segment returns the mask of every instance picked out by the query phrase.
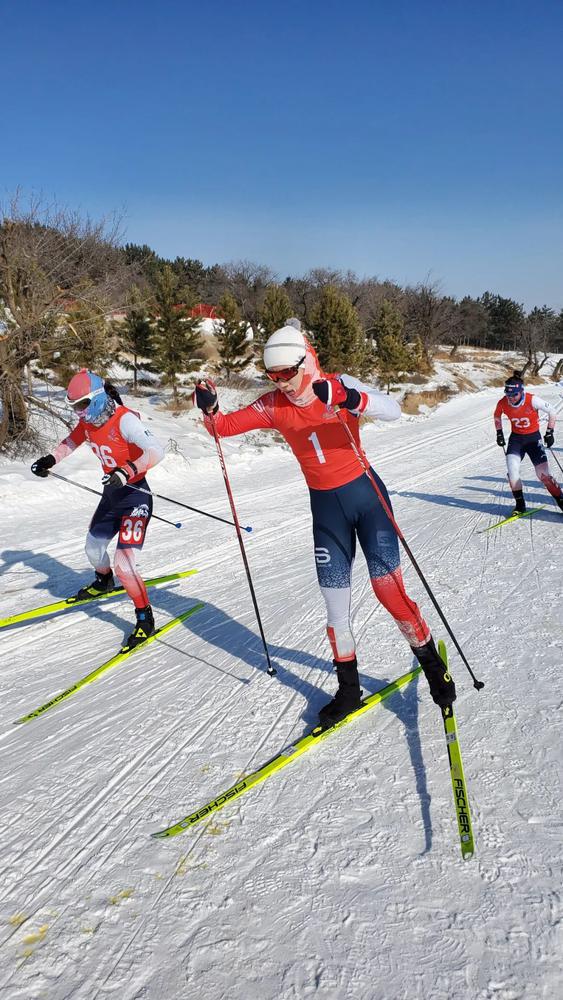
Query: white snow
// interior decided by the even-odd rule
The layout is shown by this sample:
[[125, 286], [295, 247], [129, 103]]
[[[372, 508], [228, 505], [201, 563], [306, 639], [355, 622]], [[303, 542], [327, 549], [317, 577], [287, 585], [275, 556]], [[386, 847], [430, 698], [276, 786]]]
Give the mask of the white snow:
[[[285, 447], [258, 433], [223, 442], [241, 522], [255, 526], [245, 543], [277, 678], [268, 675], [234, 531], [158, 500], [155, 512], [185, 524], [181, 532], [153, 522], [141, 562], [146, 576], [197, 566], [199, 575], [151, 592], [158, 624], [201, 599], [206, 607], [168, 635], [36, 721], [15, 728], [11, 723], [113, 655], [134, 618], [127, 598], [94, 605], [1, 632], [1, 833], [0, 986], [8, 1000], [203, 998], [207, 1000], [349, 1000], [550, 1000], [562, 995], [561, 848], [561, 663], [563, 650], [561, 548], [562, 516], [526, 464], [524, 474], [527, 501], [549, 505], [534, 517], [485, 534], [477, 533], [511, 508], [502, 451], [495, 445], [492, 412], [499, 389], [456, 397], [423, 418], [362, 428], [366, 450], [391, 491], [397, 518], [485, 691], [478, 692], [449, 644], [458, 691], [457, 712], [476, 837], [476, 857], [461, 861], [441, 719], [422, 678], [199, 826], [172, 841], [152, 841], [149, 834], [192, 811], [301, 735], [335, 685], [314, 569], [307, 491], [296, 462]], [[60, 482], [34, 479], [23, 463], [10, 462], [1, 473], [0, 617], [66, 596], [92, 577], [83, 554], [83, 539], [96, 499]], [[130, 399], [161, 438], [173, 440], [164, 463], [149, 476], [153, 489], [228, 518], [230, 513], [214, 444], [191, 411], [174, 417], [156, 405]], [[410, 651], [372, 594], [362, 556], [356, 562], [353, 615], [363, 687], [369, 693], [411, 667]], [[60, 466], [62, 474], [99, 489], [101, 469], [83, 448]], [[412, 567], [403, 559], [406, 584], [440, 637], [445, 633]], [[562, 406], [558, 388], [546, 383], [541, 395]], [[554, 452], [563, 464], [560, 433]]]

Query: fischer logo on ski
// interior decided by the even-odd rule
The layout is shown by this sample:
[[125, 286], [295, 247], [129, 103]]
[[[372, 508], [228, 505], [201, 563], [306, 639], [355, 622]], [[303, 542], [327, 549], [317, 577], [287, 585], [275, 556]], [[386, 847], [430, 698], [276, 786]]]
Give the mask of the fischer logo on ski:
[[[462, 857], [467, 860], [473, 856], [475, 848], [465, 777], [457, 729], [457, 725], [453, 707], [449, 707], [442, 710], [442, 715], [444, 727], [450, 770]], [[441, 639], [438, 644], [438, 651], [447, 668], [448, 664], [447, 648]]]
[[319, 726], [282, 751], [257, 770], [247, 775], [221, 794], [179, 821], [164, 829], [154, 832], [151, 836], [157, 840], [175, 836], [194, 826], [198, 823], [289, 764], [298, 757], [327, 738], [352, 721], [399, 690], [421, 673], [421, 667], [416, 667], [379, 691], [365, 699], [360, 707], [330, 728], [324, 729]]
[[465, 790], [463, 782], [460, 778], [454, 778], [454, 788], [455, 792], [457, 813], [462, 839], [467, 842], [471, 835], [471, 828], [469, 815], [467, 811], [467, 804], [465, 794]]
[[242, 793], [246, 789], [247, 785], [245, 780], [230, 789], [188, 817], [179, 824], [186, 828], [198, 822], [207, 815], [221, 808], [231, 799]]

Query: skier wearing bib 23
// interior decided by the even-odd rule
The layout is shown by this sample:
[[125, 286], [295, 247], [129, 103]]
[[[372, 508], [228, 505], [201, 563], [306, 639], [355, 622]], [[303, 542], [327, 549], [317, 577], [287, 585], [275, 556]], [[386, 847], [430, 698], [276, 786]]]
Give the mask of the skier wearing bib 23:
[[[196, 404], [207, 414], [213, 413], [215, 429], [220, 436], [231, 436], [257, 429], [276, 429], [285, 438], [300, 464], [310, 492], [317, 576], [327, 610], [327, 630], [338, 680], [336, 696], [319, 711], [321, 725], [328, 728], [361, 705], [355, 641], [350, 626], [351, 574], [357, 539], [365, 555], [374, 594], [394, 619], [424, 670], [434, 702], [445, 707], [455, 700], [455, 687], [437, 651], [429, 629], [416, 604], [407, 595], [402, 578], [397, 536], [379, 499], [357, 459], [333, 406], [338, 407], [359, 446], [359, 414], [392, 421], [401, 415], [397, 402], [348, 375], [325, 375], [320, 370], [316, 353], [299, 329], [297, 319], [272, 334], [264, 348], [265, 373], [277, 386], [252, 404], [229, 414], [219, 413], [216, 390], [212, 382], [200, 382], [195, 389]], [[371, 470], [386, 500], [390, 504], [384, 482]], [[209, 416], [205, 420], [210, 431]]]
[[152, 498], [132, 489], [129, 483], [148, 490], [145, 473], [164, 458], [164, 451], [159, 441], [145, 428], [137, 414], [123, 405], [117, 391], [96, 374], [82, 368], [69, 382], [66, 400], [78, 417], [78, 424], [52, 453], [36, 460], [30, 468], [35, 475], [45, 478], [51, 468], [86, 442], [101, 462], [104, 473], [102, 498], [91, 520], [85, 546], [86, 554], [96, 573], [95, 579], [90, 585], [79, 590], [76, 597], [81, 600], [95, 597], [114, 589], [115, 584], [107, 548], [111, 539], [119, 533], [114, 563], [116, 575], [135, 606], [136, 626], [123, 647], [133, 648], [154, 632], [154, 620], [145, 585], [136, 568], [135, 551], [142, 548], [152, 512]]
[[506, 416], [511, 421], [511, 431], [506, 452], [506, 458], [509, 482], [516, 505], [513, 513], [524, 513], [526, 509], [520, 473], [521, 461], [527, 454], [533, 463], [536, 475], [556, 502], [563, 512], [563, 496], [562, 489], [550, 473], [546, 452], [542, 444], [539, 426], [539, 410], [548, 414], [548, 423], [544, 437], [544, 443], [549, 448], [553, 446], [556, 420], [556, 413], [554, 408], [540, 397], [526, 391], [520, 374], [516, 372], [505, 382], [504, 397], [499, 400], [494, 411], [494, 422], [497, 434], [497, 444], [503, 448], [506, 444], [502, 427], [502, 417]]

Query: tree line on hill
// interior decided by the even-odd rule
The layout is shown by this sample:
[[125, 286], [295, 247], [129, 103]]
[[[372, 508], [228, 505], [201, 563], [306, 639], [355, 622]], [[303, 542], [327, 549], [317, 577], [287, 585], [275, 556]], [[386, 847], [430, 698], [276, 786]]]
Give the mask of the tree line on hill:
[[198, 304], [213, 305], [220, 320], [215, 326], [219, 358], [216, 368], [226, 376], [244, 371], [251, 360], [259, 361], [258, 345], [291, 316], [299, 317], [312, 338], [323, 369], [363, 375], [374, 373], [388, 390], [401, 376], [432, 372], [432, 357], [437, 344], [449, 344], [453, 355], [462, 345], [513, 351], [523, 356], [525, 370], [538, 374], [551, 352], [563, 353], [563, 315], [544, 305], [526, 312], [521, 303], [490, 292], [458, 300], [442, 294], [438, 285], [429, 279], [412, 287], [326, 268], [314, 268], [303, 276], [280, 279], [266, 266], [243, 261], [206, 267], [196, 258], [164, 259], [148, 246], [121, 242], [118, 224], [95, 222], [62, 208], [37, 201], [23, 205], [17, 197], [0, 214], [0, 450], [22, 445], [30, 435], [30, 415], [34, 410], [55, 411], [48, 397], [36, 395], [33, 376], [50, 371], [62, 382], [82, 365], [103, 373], [116, 358], [131, 368], [136, 389], [139, 369], [157, 371], [178, 402], [178, 376], [200, 368], [204, 356]]

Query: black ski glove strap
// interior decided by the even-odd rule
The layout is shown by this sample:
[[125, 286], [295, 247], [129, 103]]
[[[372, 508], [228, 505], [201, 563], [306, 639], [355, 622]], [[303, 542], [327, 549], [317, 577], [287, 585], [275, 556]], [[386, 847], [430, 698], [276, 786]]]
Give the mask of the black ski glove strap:
[[196, 384], [195, 391], [195, 400], [198, 407], [206, 414], [211, 407], [214, 415], [218, 411], [219, 407], [218, 402], [217, 393], [212, 382], [208, 381], [203, 381]]
[[546, 432], [544, 436], [544, 442], [547, 447], [550, 448], [554, 445], [554, 430], [551, 428], [547, 428]]
[[314, 392], [318, 399], [326, 405], [330, 405], [339, 406], [351, 410], [357, 410], [361, 404], [361, 393], [356, 389], [345, 385], [339, 377], [332, 376], [327, 378], [314, 382], [312, 386]]
[[504, 435], [502, 429], [497, 431], [497, 435], [496, 440], [498, 446], [504, 447], [505, 445], [505, 440]]
[[53, 455], [49, 454], [38, 459], [31, 465], [31, 470], [35, 475], [43, 478], [47, 477], [49, 469], [50, 469], [57, 463]]
[[129, 476], [126, 470], [118, 466], [111, 474], [106, 474], [102, 479], [103, 486], [112, 490], [122, 487], [128, 483]]

